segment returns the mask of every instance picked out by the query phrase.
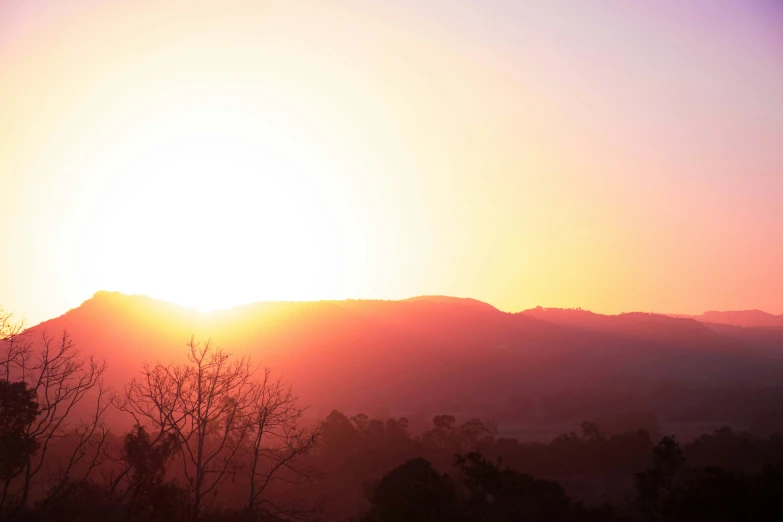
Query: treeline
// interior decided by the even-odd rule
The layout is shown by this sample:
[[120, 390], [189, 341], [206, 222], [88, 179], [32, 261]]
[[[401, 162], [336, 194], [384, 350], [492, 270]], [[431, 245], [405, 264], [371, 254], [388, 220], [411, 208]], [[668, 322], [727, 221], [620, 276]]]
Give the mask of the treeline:
[[[335, 520], [358, 516], [359, 512], [377, 513], [378, 504], [386, 493], [376, 496], [374, 488], [390, 487], [387, 478], [392, 469], [395, 478], [417, 469], [421, 474], [424, 466], [445, 477], [444, 487], [453, 488], [461, 503], [469, 492], [465, 472], [474, 465], [500, 478], [547, 486], [558, 492], [557, 501], [569, 518], [557, 518], [553, 512], [541, 520], [695, 520], [696, 494], [704, 500], [715, 494], [717, 503], [730, 501], [737, 509], [752, 498], [739, 496], [742, 490], [763, 496], [774, 493], [769, 489], [735, 489], [728, 496], [714, 487], [723, 486], [760, 483], [776, 488], [783, 459], [783, 434], [764, 437], [725, 428], [700, 436], [681, 447], [673, 437], [664, 437], [657, 444], [644, 429], [607, 436], [596, 422], [583, 422], [579, 431], [561, 435], [548, 442], [521, 442], [515, 439], [497, 437], [495, 427], [476, 418], [459, 423], [450, 415], [435, 416], [430, 429], [416, 436], [408, 434], [406, 419], [371, 420], [361, 414], [350, 417], [334, 410], [322, 424], [322, 440], [317, 453], [306, 457], [330, 477], [318, 492], [328, 499], [329, 512], [338, 515]], [[678, 457], [669, 464], [659, 458], [661, 448], [674, 444]], [[666, 511], [689, 513], [685, 518], [666, 518], [653, 510], [657, 506]], [[749, 518], [719, 518], [703, 520], [753, 520]], [[517, 520], [513, 518], [479, 518], [475, 520]], [[783, 512], [762, 508], [779, 516]], [[663, 499], [668, 495], [672, 500], [667, 504]], [[651, 501], [652, 492], [660, 495]]]
[[[783, 435], [764, 437], [722, 429], [681, 446], [672, 436], [659, 439], [643, 429], [605, 433], [600, 421], [582, 423], [579, 430], [542, 443], [498, 437], [495, 424], [477, 418], [460, 421], [450, 415], [435, 415], [430, 428], [413, 434], [405, 417], [376, 419], [360, 413], [350, 417], [336, 410], [319, 422], [308, 422], [291, 388], [245, 358], [235, 358], [208, 343], [190, 342], [183, 364], [144, 364], [138, 377], [119, 390], [108, 390], [101, 383], [106, 364], [81, 354], [65, 335], [38, 341], [25, 338], [21, 325], [0, 313], [0, 519], [26, 521], [241, 521], [249, 520], [412, 521], [674, 521], [783, 520]], [[121, 436], [109, 430], [109, 416], [114, 424], [124, 418], [129, 428]]]
[[674, 437], [664, 437], [652, 452], [653, 462], [649, 468], [634, 475], [635, 496], [624, 505], [586, 506], [569, 498], [558, 482], [539, 479], [502, 465], [502, 458], [493, 463], [478, 452], [455, 456], [452, 473], [438, 473], [426, 459], [411, 459], [386, 474], [370, 492], [371, 507], [361, 519], [365, 522], [439, 521], [458, 522], [485, 522], [548, 521], [552, 522], [645, 521], [699, 522], [744, 521], [772, 522], [783, 519], [783, 467], [766, 465], [760, 473], [749, 474], [718, 467], [698, 468], [687, 467], [683, 451]]

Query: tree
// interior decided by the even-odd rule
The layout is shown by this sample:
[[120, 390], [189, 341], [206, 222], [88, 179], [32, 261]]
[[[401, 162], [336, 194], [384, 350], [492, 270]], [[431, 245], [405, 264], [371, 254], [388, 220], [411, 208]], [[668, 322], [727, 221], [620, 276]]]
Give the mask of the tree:
[[493, 442], [497, 432], [497, 426], [493, 423], [486, 423], [477, 418], [473, 418], [462, 424], [459, 428], [459, 433], [465, 446], [472, 449], [476, 449], [482, 442]]
[[185, 518], [188, 505], [186, 494], [175, 482], [164, 483], [166, 464], [172, 459], [176, 450], [176, 436], [171, 433], [161, 437], [156, 437], [157, 443], [153, 443], [153, 439], [143, 426], [136, 425], [123, 439], [122, 456], [128, 471], [124, 476], [127, 481], [127, 486], [121, 498], [126, 504], [127, 518], [131, 520], [172, 520]]
[[367, 429], [370, 419], [366, 414], [360, 413], [356, 415], [351, 417], [350, 416], [350, 421], [355, 425], [359, 433], [364, 433]]
[[580, 507], [573, 505], [561, 486], [555, 482], [535, 478], [508, 468], [502, 469], [500, 458], [496, 464], [488, 460], [480, 452], [474, 452], [455, 456], [455, 466], [459, 469], [466, 491], [465, 506], [463, 510], [470, 521], [504, 522], [530, 520], [568, 521], [575, 520], [581, 513]]
[[38, 441], [29, 435], [29, 427], [38, 415], [38, 405], [35, 398], [34, 390], [29, 389], [24, 381], [12, 383], [5, 380], [0, 380], [0, 479], [3, 485], [0, 497], [0, 511], [1, 513], [6, 501], [10, 484], [23, 470], [28, 459], [38, 448]]
[[182, 461], [183, 470], [193, 502], [192, 519], [198, 518], [205, 496], [214, 492], [223, 481], [237, 472], [238, 454], [252, 433], [252, 424], [248, 413], [255, 402], [252, 386], [253, 371], [247, 357], [235, 359], [208, 341], [202, 346], [192, 338], [187, 344], [187, 363], [178, 365], [144, 364], [140, 378], [133, 380], [125, 389], [125, 399], [119, 406], [131, 414], [139, 425], [149, 423], [159, 433], [158, 437], [173, 436]]
[[282, 379], [272, 380], [270, 370], [266, 367], [262, 380], [254, 383], [253, 397], [249, 413], [250, 435], [248, 475], [250, 482], [247, 509], [253, 511], [263, 509], [273, 515], [284, 515], [297, 518], [305, 518], [320, 511], [320, 503], [316, 502], [309, 505], [301, 503], [286, 506], [276, 503], [265, 497], [264, 493], [273, 482], [280, 481], [297, 485], [310, 481], [316, 475], [313, 470], [299, 465], [298, 459], [312, 450], [319, 438], [321, 429], [319, 424], [312, 428], [301, 427], [302, 414], [305, 410], [297, 405], [298, 397], [294, 395], [291, 388], [283, 386]]
[[669, 520], [677, 500], [678, 490], [681, 480], [681, 474], [685, 461], [684, 452], [674, 436], [667, 436], [662, 438], [658, 445], [653, 449], [653, 466], [644, 472], [635, 474], [637, 493], [637, 504], [646, 517], [652, 520]]
[[449, 430], [453, 429], [453, 425], [456, 421], [455, 417], [451, 415], [438, 415], [433, 418], [433, 424], [435, 428], [441, 428], [439, 429]]
[[330, 468], [348, 468], [355, 464], [356, 453], [360, 450], [361, 433], [354, 426], [345, 414], [334, 409], [325, 419], [321, 426], [322, 443], [319, 450], [329, 463]]
[[29, 350], [29, 346], [23, 334], [25, 324], [23, 320], [15, 321], [12, 314], [0, 307], [0, 343], [3, 347], [0, 359], [0, 377], [7, 381], [11, 381], [11, 373], [25, 352]]
[[433, 428], [423, 433], [421, 437], [424, 446], [433, 449], [448, 450], [455, 452], [462, 450], [460, 438], [459, 434], [453, 426], [456, 421], [455, 417], [448, 415], [438, 415], [433, 418]]
[[19, 503], [23, 507], [27, 505], [32, 485], [42, 469], [53, 444], [60, 440], [69, 442], [69, 448], [60, 463], [60, 473], [53, 481], [49, 476], [49, 487], [44, 494], [43, 502], [71, 482], [83, 482], [101, 462], [108, 429], [104, 421], [106, 411], [110, 405], [109, 392], [103, 385], [103, 375], [106, 368], [106, 361], [99, 361], [92, 356], [83, 357], [65, 332], [56, 340], [43, 332], [39, 346], [31, 342], [22, 322], [14, 323], [10, 314], [0, 312], [0, 375], [4, 375], [6, 381], [22, 382], [38, 404], [36, 418], [26, 426], [24, 437], [33, 443], [36, 449], [26, 455], [23, 472], [6, 486], [16, 496], [20, 497]]
[[386, 474], [380, 481], [372, 493], [370, 499], [373, 506], [365, 518], [366, 522], [408, 522], [455, 521], [460, 519], [460, 503], [456, 488], [448, 476], [438, 473], [426, 459], [416, 458], [408, 461]]

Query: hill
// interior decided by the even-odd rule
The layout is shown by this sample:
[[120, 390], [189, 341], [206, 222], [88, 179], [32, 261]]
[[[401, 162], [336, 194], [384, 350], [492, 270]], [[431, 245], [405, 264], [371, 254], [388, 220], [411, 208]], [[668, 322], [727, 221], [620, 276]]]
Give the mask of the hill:
[[[233, 354], [251, 354], [254, 361], [284, 375], [316, 415], [332, 410], [400, 413], [414, 417], [446, 412], [536, 423], [564, 423], [602, 416], [652, 411], [661, 418], [752, 424], [754, 407], [774, 408], [776, 386], [783, 381], [783, 334], [753, 328], [717, 329], [693, 319], [634, 313], [608, 316], [580, 310], [534, 309], [512, 315], [477, 300], [427, 296], [398, 301], [364, 300], [304, 302], [263, 302], [207, 314], [147, 297], [100, 291], [80, 306], [29, 330], [30, 336], [66, 331], [83, 351], [109, 360], [108, 380], [117, 388], [135, 376], [144, 361], [172, 362], [180, 358], [191, 334], [201, 341], [209, 338]], [[772, 398], [759, 398], [758, 393], [773, 393]]]
[[775, 315], [759, 310], [746, 310], [744, 311], [709, 311], [701, 315], [695, 316], [671, 316], [674, 317], [691, 318], [703, 323], [720, 324], [745, 327], [758, 327], [783, 328], [783, 315]]

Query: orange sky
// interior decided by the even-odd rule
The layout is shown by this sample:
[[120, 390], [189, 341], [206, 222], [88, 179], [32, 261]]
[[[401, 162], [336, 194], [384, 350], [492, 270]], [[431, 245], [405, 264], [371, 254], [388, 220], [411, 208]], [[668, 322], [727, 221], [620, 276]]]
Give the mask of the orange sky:
[[607, 313], [635, 310], [696, 314], [709, 309], [759, 308], [783, 314], [783, 8], [773, 0], [711, 0], [643, 2], [500, 1], [364, 2], [183, 2], [123, 1], [0, 2], [0, 219], [4, 225], [0, 253], [0, 305], [36, 322], [60, 314], [102, 289], [145, 294], [208, 310], [262, 299], [399, 298], [423, 294], [470, 296], [511, 311], [537, 306], [577, 306]]

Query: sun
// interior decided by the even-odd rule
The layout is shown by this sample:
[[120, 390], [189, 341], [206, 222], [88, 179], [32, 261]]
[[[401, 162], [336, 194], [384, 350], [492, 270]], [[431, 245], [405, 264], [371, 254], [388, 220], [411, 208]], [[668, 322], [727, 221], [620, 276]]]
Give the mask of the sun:
[[360, 226], [353, 217], [328, 162], [316, 154], [317, 148], [279, 126], [257, 120], [239, 111], [190, 107], [181, 118], [158, 119], [151, 131], [108, 152], [98, 171], [112, 175], [96, 176], [91, 201], [96, 201], [85, 220], [84, 247], [93, 250], [92, 268], [108, 289], [150, 295], [206, 311], [259, 300], [305, 300], [348, 297], [355, 293], [361, 279], [363, 251]]

